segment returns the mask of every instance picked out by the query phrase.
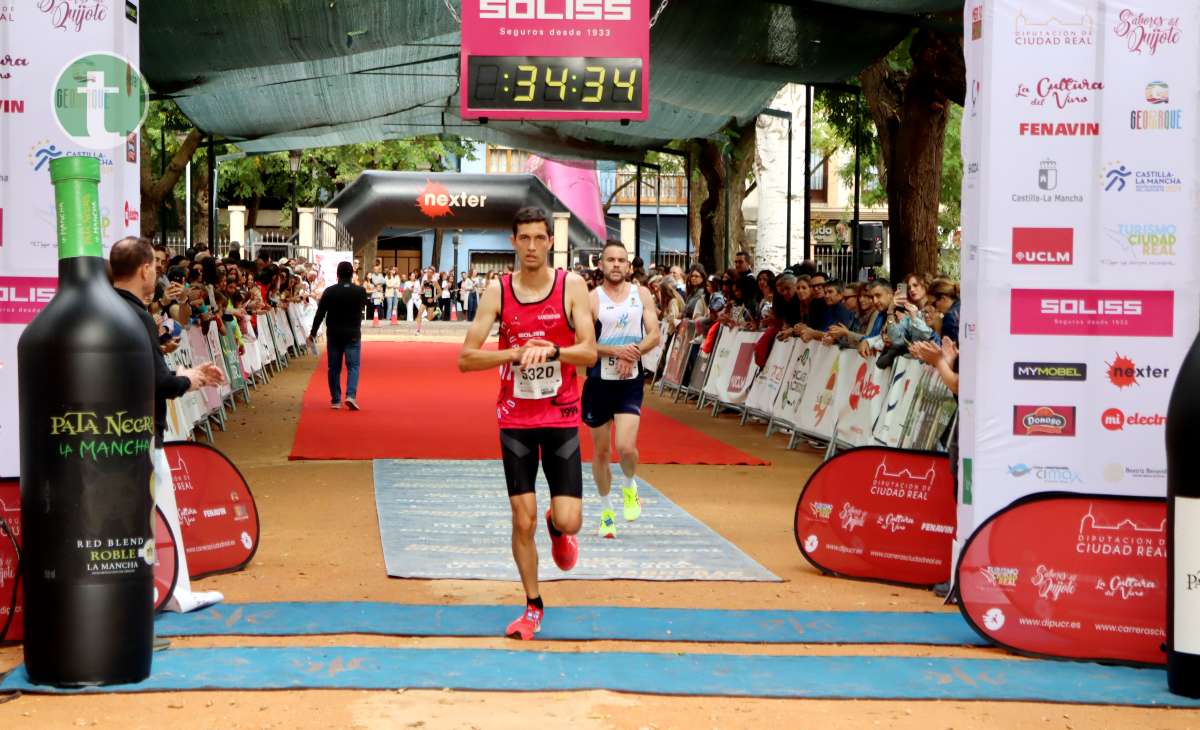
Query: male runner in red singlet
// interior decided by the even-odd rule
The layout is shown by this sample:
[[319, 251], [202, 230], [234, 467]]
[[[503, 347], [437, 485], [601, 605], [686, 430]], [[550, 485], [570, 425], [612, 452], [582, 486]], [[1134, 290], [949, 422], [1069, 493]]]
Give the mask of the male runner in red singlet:
[[[545, 516], [555, 562], [562, 571], [573, 568], [579, 555], [576, 536], [582, 525], [582, 475], [579, 437], [580, 395], [575, 366], [592, 366], [598, 357], [586, 283], [579, 275], [548, 267], [547, 257], [554, 243], [547, 214], [539, 208], [525, 207], [514, 216], [512, 241], [520, 268], [493, 281], [485, 291], [460, 353], [459, 366], [462, 372], [500, 367], [500, 390], [497, 406], [502, 457], [512, 513], [512, 551], [528, 601], [524, 613], [507, 627], [505, 635], [529, 641], [539, 629], [544, 609], [538, 586], [538, 559], [534, 537], [538, 519], [534, 488], [539, 458], [551, 492], [551, 506]], [[497, 318], [500, 322], [498, 351], [482, 348]]]

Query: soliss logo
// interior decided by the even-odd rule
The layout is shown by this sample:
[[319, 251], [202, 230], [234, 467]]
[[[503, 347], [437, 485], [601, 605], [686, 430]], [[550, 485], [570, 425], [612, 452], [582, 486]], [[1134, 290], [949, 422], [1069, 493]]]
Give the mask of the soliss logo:
[[1124, 315], [1133, 316], [1142, 314], [1142, 302], [1137, 300], [1098, 300], [1093, 306], [1083, 299], [1042, 299], [1041, 304], [1041, 314], [1058, 314], [1069, 315], [1073, 314], [1090, 315]]
[[480, 10], [479, 15], [480, 19], [539, 20], [602, 20], [627, 21], [631, 19], [631, 0], [563, 0], [559, 2], [550, 2], [546, 0], [480, 0]]
[[47, 303], [54, 297], [55, 289], [51, 287], [22, 287], [0, 286], [0, 302], [19, 303]]

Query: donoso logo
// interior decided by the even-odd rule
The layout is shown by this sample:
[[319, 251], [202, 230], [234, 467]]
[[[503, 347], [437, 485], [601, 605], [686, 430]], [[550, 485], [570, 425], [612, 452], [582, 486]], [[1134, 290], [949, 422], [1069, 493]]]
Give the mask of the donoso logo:
[[593, 21], [598, 20], [629, 21], [632, 15], [631, 8], [632, 0], [479, 0], [479, 18], [484, 19], [515, 20], [578, 20]]
[[1012, 263], [1020, 265], [1071, 265], [1073, 261], [1073, 228], [1023, 227], [1014, 227], [1012, 233]]
[[1102, 336], [1111, 337], [1169, 337], [1173, 335], [1174, 291], [1012, 289], [1010, 333], [1016, 335]]
[[1020, 436], [1074, 436], [1076, 431], [1076, 415], [1074, 406], [1038, 406], [1014, 405], [1013, 434]]

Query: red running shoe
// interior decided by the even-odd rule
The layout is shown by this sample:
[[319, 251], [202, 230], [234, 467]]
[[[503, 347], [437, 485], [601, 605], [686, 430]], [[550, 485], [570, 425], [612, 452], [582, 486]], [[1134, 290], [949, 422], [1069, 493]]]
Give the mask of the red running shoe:
[[567, 535], [557, 530], [553, 525], [551, 514], [552, 510], [548, 509], [546, 515], [546, 522], [552, 545], [552, 558], [560, 570], [567, 571], [571, 570], [577, 563], [579, 551], [577, 538], [573, 535]]
[[505, 633], [506, 637], [522, 640], [532, 640], [535, 634], [539, 632], [543, 611], [532, 605], [527, 605], [525, 612], [508, 626]]

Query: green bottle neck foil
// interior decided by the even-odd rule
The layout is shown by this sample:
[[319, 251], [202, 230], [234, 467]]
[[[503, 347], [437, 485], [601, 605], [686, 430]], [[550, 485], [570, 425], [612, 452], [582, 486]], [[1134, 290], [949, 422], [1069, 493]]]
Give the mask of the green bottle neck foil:
[[51, 180], [54, 187], [59, 260], [82, 257], [103, 258], [99, 197], [100, 163], [96, 158], [85, 156], [72, 156], [54, 159], [50, 163]]

